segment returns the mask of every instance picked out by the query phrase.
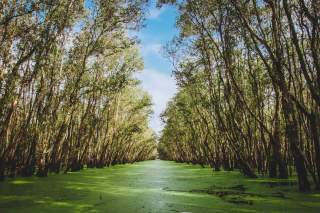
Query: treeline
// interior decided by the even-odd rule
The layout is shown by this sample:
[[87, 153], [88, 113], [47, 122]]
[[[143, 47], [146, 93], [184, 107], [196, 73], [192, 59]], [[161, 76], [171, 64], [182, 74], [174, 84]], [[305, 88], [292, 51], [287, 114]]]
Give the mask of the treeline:
[[320, 2], [315, 0], [249, 0], [245, 1], [231, 0], [187, 0], [181, 1], [161, 0], [158, 5], [169, 3], [179, 7], [176, 27], [181, 33], [164, 47], [164, 53], [172, 62], [176, 69], [173, 73], [179, 86], [179, 91], [167, 106], [161, 117], [165, 125], [158, 148], [161, 158], [183, 162], [199, 163], [203, 166], [209, 164], [218, 171], [221, 165], [227, 170], [237, 168], [249, 177], [257, 177], [255, 171], [266, 173], [272, 178], [286, 178], [295, 170], [297, 174], [301, 191], [310, 190], [310, 184], [307, 178], [310, 174], [315, 184], [315, 189], [320, 190], [320, 150], [319, 146], [320, 130], [320, 63], [320, 28]]
[[0, 3], [0, 125], [0, 180], [4, 180], [5, 176], [14, 177], [15, 171], [24, 176], [30, 176], [36, 173], [40, 178], [50, 173], [76, 171], [86, 166], [100, 168], [106, 166], [149, 159], [153, 156], [156, 145], [156, 136], [148, 125], [149, 116], [153, 113], [151, 109], [152, 103], [151, 97], [139, 87], [140, 81], [134, 78], [133, 74], [143, 69], [144, 63], [137, 49], [137, 39], [128, 37], [128, 32], [142, 28], [148, 0], [18, 0], [5, 0]]

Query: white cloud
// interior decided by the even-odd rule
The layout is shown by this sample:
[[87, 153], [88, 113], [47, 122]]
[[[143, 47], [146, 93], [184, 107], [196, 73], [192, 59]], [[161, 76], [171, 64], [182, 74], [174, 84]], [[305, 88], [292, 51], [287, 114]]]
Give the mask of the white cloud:
[[146, 90], [153, 97], [153, 101], [155, 105], [153, 107], [155, 114], [154, 118], [150, 125], [155, 132], [162, 130], [162, 126], [160, 121], [158, 117], [159, 117], [160, 113], [166, 108], [166, 105], [170, 98], [174, 97], [173, 96], [177, 91], [177, 87], [173, 78], [169, 75], [162, 73], [158, 72], [157, 70], [149, 69], [145, 69], [142, 73], [138, 74], [135, 76], [141, 80], [142, 80], [142, 85], [145, 91]]
[[165, 7], [164, 7], [160, 9], [156, 8], [154, 8], [150, 9], [148, 16], [147, 14], [147, 19], [155, 19], [159, 20], [159, 16], [165, 11]]
[[160, 50], [162, 45], [161, 44], [157, 44], [153, 43], [151, 44], [143, 45], [142, 48], [141, 53], [142, 55], [146, 55], [152, 53], [150, 54], [155, 54], [160, 56]]

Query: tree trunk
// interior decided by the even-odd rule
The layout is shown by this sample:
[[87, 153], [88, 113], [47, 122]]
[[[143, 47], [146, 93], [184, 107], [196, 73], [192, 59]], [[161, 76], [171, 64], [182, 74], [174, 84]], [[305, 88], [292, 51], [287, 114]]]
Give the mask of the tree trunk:
[[4, 174], [5, 170], [4, 166], [5, 166], [4, 158], [2, 157], [0, 157], [0, 181], [5, 181], [5, 177]]

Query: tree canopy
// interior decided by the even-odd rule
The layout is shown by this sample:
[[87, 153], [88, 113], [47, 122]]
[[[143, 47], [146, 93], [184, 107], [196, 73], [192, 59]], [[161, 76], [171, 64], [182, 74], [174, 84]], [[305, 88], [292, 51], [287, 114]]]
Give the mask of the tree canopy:
[[184, 162], [198, 163], [202, 165], [209, 164], [218, 170], [221, 165], [227, 170], [231, 170], [235, 167], [240, 168], [242, 172], [250, 177], [256, 177], [255, 168], [260, 172], [269, 173], [269, 177], [287, 178], [292, 172], [292, 164], [297, 172], [300, 191], [310, 190], [310, 184], [307, 178], [308, 173], [312, 176], [316, 189], [320, 189], [320, 150], [319, 146], [320, 122], [320, 75], [319, 52], [320, 48], [319, 19], [320, 1], [288, 0], [250, 0], [246, 1], [228, 0], [184, 0], [180, 1], [168, 0], [158, 0], [159, 8], [164, 4], [172, 4], [178, 7], [178, 16], [175, 26], [179, 31], [179, 35], [166, 45], [163, 50], [165, 55], [173, 64], [175, 68], [174, 75], [179, 86], [179, 91], [169, 103], [161, 116], [165, 126], [160, 139], [159, 152], [161, 158]]
[[139, 55], [137, 38], [129, 37], [129, 31], [142, 29], [149, 0], [70, 0], [57, 1], [53, 0], [5, 0], [0, 3], [0, 145], [0, 180], [4, 180], [6, 176], [13, 177], [17, 169], [22, 176], [32, 176], [36, 170], [38, 176], [47, 176], [47, 172], [77, 171], [85, 164], [89, 167], [100, 167], [149, 159], [153, 157], [156, 146], [156, 135], [148, 125], [151, 114], [152, 98], [139, 86], [141, 82], [132, 76], [144, 68], [144, 61]]

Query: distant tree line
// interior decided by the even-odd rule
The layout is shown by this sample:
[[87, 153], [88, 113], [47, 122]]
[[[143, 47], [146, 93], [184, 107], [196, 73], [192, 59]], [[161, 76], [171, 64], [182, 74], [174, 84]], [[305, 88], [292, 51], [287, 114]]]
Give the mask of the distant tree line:
[[257, 177], [255, 171], [266, 173], [272, 178], [288, 178], [294, 169], [297, 173], [300, 191], [310, 190], [310, 184], [307, 178], [310, 174], [315, 184], [315, 189], [320, 190], [320, 149], [319, 145], [320, 131], [320, 25], [320, 0], [249, 0], [245, 1], [233, 0], [159, 0], [158, 4], [172, 4], [178, 7], [178, 17], [175, 25], [180, 34], [164, 47], [164, 53], [172, 62], [175, 68], [174, 75], [180, 89], [160, 117], [165, 125], [160, 141], [158, 150], [161, 158], [190, 163], [209, 164], [218, 171], [221, 165], [227, 170], [238, 168], [249, 177]]
[[134, 78], [133, 74], [143, 69], [144, 63], [137, 49], [137, 39], [128, 36], [129, 31], [138, 30], [142, 27], [148, 0], [1, 0], [0, 6], [0, 181], [4, 180], [5, 176], [14, 177], [15, 171], [24, 176], [31, 176], [36, 172], [37, 176], [42, 177], [50, 173], [77, 171], [85, 164], [89, 167], [101, 167], [123, 163], [145, 160], [151, 158], [156, 147], [156, 136], [148, 125], [152, 103], [151, 97], [139, 87], [140, 81]]

